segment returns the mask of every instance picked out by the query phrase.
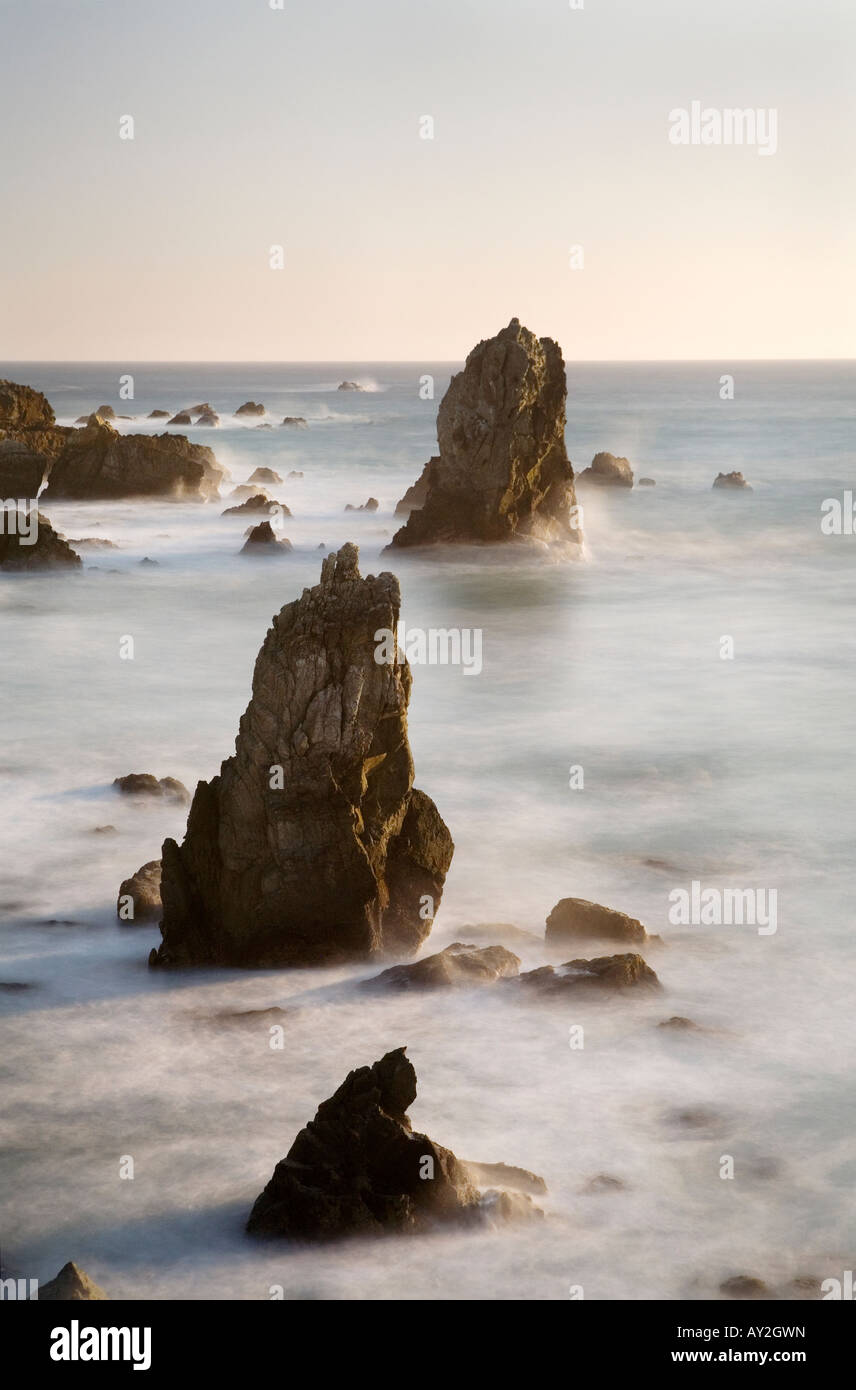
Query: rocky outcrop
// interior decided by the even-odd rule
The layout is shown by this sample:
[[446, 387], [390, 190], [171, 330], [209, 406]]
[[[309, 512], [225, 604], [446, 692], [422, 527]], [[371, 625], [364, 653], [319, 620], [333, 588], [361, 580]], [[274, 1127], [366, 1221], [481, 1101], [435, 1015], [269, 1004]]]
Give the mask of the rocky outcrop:
[[169, 415], [168, 411], [157, 409], [150, 412], [147, 418], [152, 419], [168, 419]]
[[344, 507], [345, 512], [376, 512], [380, 506], [378, 500], [373, 497], [369, 497], [364, 504], [356, 506], [352, 504], [348, 504]]
[[235, 416], [259, 416], [265, 414], [265, 408], [263, 404], [252, 401], [248, 401], [239, 407], [235, 412]]
[[46, 569], [79, 569], [82, 565], [81, 560], [66, 540], [55, 531], [49, 520], [43, 513], [32, 510], [28, 512], [10, 510], [3, 517], [3, 528], [0, 532], [0, 570], [19, 571], [34, 571]]
[[467, 1165], [425, 1135], [414, 1131], [406, 1111], [417, 1096], [416, 1074], [402, 1047], [374, 1063], [351, 1072], [332, 1097], [320, 1105], [314, 1119], [301, 1131], [253, 1206], [246, 1228], [253, 1235], [315, 1241], [351, 1235], [430, 1231], [453, 1223], [471, 1223], [488, 1217], [538, 1213], [530, 1199], [517, 1192], [480, 1192], [476, 1181], [479, 1165]]
[[[53, 410], [43, 394], [29, 387], [3, 379], [0, 383], [0, 447], [5, 446], [5, 459], [0, 461], [0, 472], [6, 475], [6, 484], [2, 497], [30, 498], [35, 497], [54, 460], [62, 451], [68, 439], [74, 432], [73, 428], [57, 426]], [[33, 481], [39, 474], [38, 459], [41, 459], [41, 475], [36, 486]], [[14, 444], [22, 446], [22, 450], [9, 448]]]
[[282, 426], [301, 428], [308, 428], [308, 423], [304, 417], [297, 417], [285, 416], [282, 421]]
[[46, 397], [41, 393], [30, 387], [13, 382], [7, 379], [0, 379], [0, 428], [9, 431], [51, 428], [55, 423], [55, 415]]
[[590, 901], [577, 898], [565, 898], [558, 902], [547, 917], [545, 939], [547, 946], [561, 946], [585, 940], [599, 940], [640, 944], [651, 939], [642, 923], [621, 912]]
[[525, 539], [578, 548], [582, 537], [576, 521], [573, 470], [564, 443], [566, 386], [564, 362], [558, 345], [549, 338], [539, 339], [515, 319], [494, 338], [482, 342], [469, 354], [464, 370], [453, 377], [438, 411], [439, 455], [428, 463], [426, 500], [419, 510], [411, 510], [406, 523], [394, 536], [392, 546], [413, 547], [439, 543], [500, 542]]
[[270, 485], [275, 485], [282, 484], [283, 480], [281, 476], [273, 469], [266, 467], [257, 467], [251, 475], [248, 481], [250, 484], [255, 483]]
[[753, 491], [752, 487], [745, 479], [741, 471], [733, 471], [727, 474], [720, 472], [714, 481], [713, 488], [718, 489], [736, 490]]
[[179, 412], [167, 421], [168, 425], [173, 426], [189, 426], [193, 423], [191, 415], [187, 412]]
[[293, 548], [290, 541], [286, 537], [278, 538], [269, 521], [265, 521], [249, 529], [245, 542], [240, 553], [246, 555], [270, 556], [283, 555], [291, 552]]
[[132, 796], [144, 796], [178, 801], [187, 804], [190, 800], [190, 795], [187, 788], [177, 779], [171, 777], [157, 778], [152, 774], [129, 774], [114, 779], [113, 787], [122, 794]]
[[558, 967], [546, 966], [521, 974], [517, 983], [526, 990], [548, 997], [563, 997], [570, 994], [598, 992], [618, 992], [630, 989], [660, 989], [660, 983], [656, 974], [636, 952], [587, 960], [578, 958]]
[[439, 461], [435, 458], [431, 458], [426, 464], [420, 477], [406, 489], [404, 495], [396, 505], [394, 515], [408, 517], [412, 511], [421, 509], [424, 505], [428, 494], [428, 483], [430, 470], [433, 465]]
[[219, 485], [228, 475], [207, 447], [191, 443], [185, 436], [168, 434], [138, 434], [120, 435], [111, 424], [94, 415], [84, 431], [75, 431], [51, 469], [45, 499], [80, 500], [125, 498], [150, 495], [197, 500], [216, 499], [219, 495]]
[[254, 513], [270, 513], [272, 509], [276, 508], [279, 514], [285, 516], [291, 516], [291, 512], [285, 504], [273, 501], [263, 492], [255, 492], [239, 504], [224, 510], [222, 516], [241, 516]]
[[112, 406], [106, 404], [98, 407], [96, 411], [92, 412], [105, 420], [112, 420], [116, 418], [116, 412]]
[[517, 956], [502, 946], [494, 945], [482, 948], [460, 943], [454, 943], [442, 951], [415, 962], [391, 967], [364, 984], [364, 988], [399, 991], [487, 985], [517, 976], [521, 962]]
[[638, 480], [637, 487], [656, 487], [656, 480], [649, 477], [643, 477]]
[[219, 416], [212, 410], [202, 411], [196, 421], [196, 425], [203, 427], [215, 427], [219, 426], [220, 422]]
[[108, 1295], [82, 1270], [73, 1262], [68, 1262], [59, 1272], [54, 1279], [40, 1286], [38, 1295], [39, 1301], [109, 1301]]
[[307, 963], [413, 953], [430, 930], [453, 851], [452, 838], [430, 798], [414, 788], [406, 716], [411, 684], [410, 666], [399, 654], [391, 665], [375, 661], [377, 629], [396, 631], [400, 608], [399, 582], [389, 573], [361, 578], [356, 547], [349, 544], [322, 560], [321, 582], [275, 616], [255, 664], [252, 699], [240, 722], [235, 754], [223, 763], [218, 777], [197, 786], [182, 847], [167, 839], [163, 851], [163, 939], [156, 964], [217, 963], [252, 966]]
[[362, 391], [364, 388], [355, 382], [346, 380], [340, 383], [337, 389], [340, 391]]
[[48, 470], [49, 462], [45, 455], [38, 452], [26, 443], [15, 439], [5, 438], [0, 440], [0, 498], [32, 501], [36, 499]]
[[155, 860], [147, 863], [128, 879], [124, 880], [120, 886], [117, 899], [117, 915], [120, 920], [134, 924], [160, 918], [161, 911], [161, 860]]
[[615, 456], [607, 452], [599, 452], [594, 457], [590, 466], [578, 475], [578, 483], [583, 484], [590, 484], [603, 487], [632, 488], [634, 479], [633, 471], [627, 458]]

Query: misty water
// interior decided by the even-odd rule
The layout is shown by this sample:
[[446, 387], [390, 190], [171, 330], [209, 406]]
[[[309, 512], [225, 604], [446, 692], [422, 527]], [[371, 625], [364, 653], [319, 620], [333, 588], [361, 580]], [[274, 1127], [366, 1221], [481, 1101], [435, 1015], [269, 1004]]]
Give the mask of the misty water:
[[[586, 559], [380, 556], [397, 525], [393, 506], [436, 448], [435, 415], [450, 365], [6, 365], [0, 374], [45, 390], [62, 424], [104, 402], [135, 416], [210, 400], [222, 427], [183, 431], [212, 447], [238, 486], [260, 465], [305, 475], [270, 490], [293, 510], [284, 527], [294, 553], [266, 564], [239, 556], [247, 518], [221, 518], [222, 504], [140, 502], [50, 505], [51, 522], [68, 537], [105, 536], [120, 549], [84, 552], [83, 573], [0, 578], [3, 680], [0, 982], [30, 987], [0, 990], [4, 1108], [0, 1229], [6, 1272], [47, 1281], [72, 1258], [113, 1297], [268, 1299], [279, 1285], [287, 1298], [567, 1298], [575, 1285], [590, 1299], [708, 1298], [728, 1276], [749, 1273], [789, 1297], [793, 1279], [838, 1277], [854, 1263], [854, 943], [849, 867], [853, 852], [856, 647], [852, 621], [856, 536], [821, 534], [821, 503], [853, 486], [854, 364], [569, 365], [568, 450], [578, 470], [601, 448], [625, 455], [656, 488], [583, 494]], [[192, 788], [232, 752], [257, 653], [273, 613], [318, 580], [322, 551], [355, 540], [363, 573], [397, 572], [408, 626], [482, 629], [483, 671], [416, 665], [409, 721], [417, 784], [434, 799], [457, 844], [441, 908], [423, 954], [466, 936], [468, 924], [509, 923], [538, 934], [559, 897], [586, 897], [638, 916], [664, 943], [645, 952], [663, 985], [662, 995], [524, 1003], [508, 988], [369, 999], [353, 987], [378, 966], [302, 970], [149, 972], [146, 961], [159, 929], [116, 921], [117, 885], [185, 829], [186, 807], [120, 799], [110, 783], [129, 771], [177, 777]], [[413, 1124], [466, 1159], [519, 1164], [545, 1176], [544, 1221], [438, 1235], [349, 1241], [318, 1249], [256, 1244], [242, 1230], [252, 1203], [299, 1130], [350, 1071], [404, 1044], [419, 1076]], [[777, 890], [777, 928], [671, 925], [668, 894], [691, 884]], [[752, 494], [712, 492], [713, 476], [739, 468], [754, 485]], [[275, 1007], [283, 1009], [284, 1048], [270, 1048], [270, 1017], [222, 1017]], [[229, 414], [248, 398], [266, 403], [271, 431]], [[557, 959], [536, 942], [514, 948], [527, 968]], [[134, 372], [134, 402], [117, 400], [118, 371]], [[657, 1029], [672, 1014], [692, 1018], [700, 1032]], [[601, 1173], [622, 1180], [622, 1189], [588, 1190]], [[719, 399], [722, 373], [735, 375], [735, 400]], [[306, 416], [308, 430], [278, 428], [283, 415]], [[435, 376], [435, 400], [419, 398], [423, 375]], [[378, 513], [344, 513], [373, 495]], [[120, 639], [131, 635], [135, 659], [120, 659]], [[134, 1180], [119, 1179], [124, 1155], [134, 1159]], [[734, 1158], [735, 1179], [720, 1177], [722, 1156]], [[570, 767], [583, 768], [584, 787], [569, 786]], [[569, 1046], [574, 1026], [584, 1026], [584, 1048]], [[345, 377], [367, 389], [338, 393]]]

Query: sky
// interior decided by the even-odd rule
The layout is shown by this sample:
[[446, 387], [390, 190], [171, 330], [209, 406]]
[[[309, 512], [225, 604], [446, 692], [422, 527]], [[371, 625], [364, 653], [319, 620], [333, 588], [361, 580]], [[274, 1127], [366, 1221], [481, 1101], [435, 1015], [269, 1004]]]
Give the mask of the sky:
[[[536, 332], [556, 338], [569, 360], [856, 357], [855, 5], [847, 0], [587, 0], [577, 9], [567, 0], [0, 0], [0, 360], [456, 361], [515, 315]], [[670, 112], [704, 108], [776, 111], [776, 153], [764, 156], [756, 145], [672, 144]], [[133, 117], [133, 139], [119, 138], [125, 116]], [[282, 246], [282, 269], [271, 268], [271, 247]]]

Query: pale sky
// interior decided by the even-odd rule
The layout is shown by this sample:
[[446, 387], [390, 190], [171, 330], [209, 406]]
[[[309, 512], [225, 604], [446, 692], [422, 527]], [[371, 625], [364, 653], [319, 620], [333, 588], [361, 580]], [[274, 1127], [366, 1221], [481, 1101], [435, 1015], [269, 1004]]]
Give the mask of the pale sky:
[[[856, 275], [853, 256], [856, 3], [839, 0], [590, 0], [575, 11], [566, 0], [282, 0], [282, 10], [263, 0], [0, 0], [0, 281], [0, 360], [457, 360], [513, 316], [559, 341], [568, 359], [856, 357]], [[697, 100], [707, 107], [776, 108], [779, 149], [769, 158], [748, 147], [669, 144], [669, 113]], [[269, 269], [270, 246], [285, 246], [284, 270]], [[420, 117], [433, 117], [435, 139], [420, 139]], [[134, 140], [118, 138], [124, 115], [134, 118]], [[571, 270], [569, 252], [583, 247], [584, 269]]]

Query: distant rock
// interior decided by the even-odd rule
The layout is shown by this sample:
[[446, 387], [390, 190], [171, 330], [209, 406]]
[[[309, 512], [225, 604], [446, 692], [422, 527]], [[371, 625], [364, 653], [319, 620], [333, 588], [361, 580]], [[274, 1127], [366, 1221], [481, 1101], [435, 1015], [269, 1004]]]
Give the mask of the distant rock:
[[93, 827], [92, 833], [103, 834], [114, 834], [118, 833], [115, 826], [111, 824], [99, 826]]
[[32, 509], [28, 511], [9, 511], [5, 513], [3, 529], [0, 533], [0, 570], [11, 571], [33, 571], [51, 569], [79, 569], [83, 563], [66, 540], [55, 531], [48, 518], [42, 512]]
[[729, 1299], [766, 1299], [771, 1296], [766, 1283], [757, 1277], [742, 1274], [731, 1277], [719, 1285], [719, 1292]]
[[119, 548], [116, 544], [107, 538], [86, 537], [77, 539], [68, 538], [68, 544], [76, 549], [83, 548], [97, 550], [118, 550]]
[[54, 1279], [40, 1286], [38, 1295], [39, 1301], [109, 1301], [108, 1296], [90, 1277], [73, 1262], [68, 1262], [59, 1272]]
[[269, 521], [264, 521], [250, 529], [240, 553], [247, 555], [284, 555], [293, 550], [291, 542], [285, 537], [278, 537], [274, 531]]
[[634, 474], [628, 460], [623, 457], [618, 457], [606, 452], [599, 452], [594, 457], [590, 466], [577, 476], [580, 484], [592, 484], [604, 487], [633, 488]]
[[282, 484], [283, 480], [281, 476], [274, 470], [268, 467], [257, 467], [251, 475], [248, 481], [250, 484], [255, 483], [274, 485]]
[[342, 381], [337, 388], [340, 391], [362, 391], [364, 388], [356, 382], [350, 381]]
[[650, 939], [642, 923], [619, 911], [580, 898], [565, 898], [558, 902], [547, 917], [545, 939], [547, 946], [563, 945], [584, 940], [599, 940], [642, 944]]
[[35, 501], [48, 471], [48, 461], [45, 456], [18, 439], [0, 439], [0, 499], [13, 498], [20, 501]]
[[577, 554], [582, 537], [575, 508], [574, 476], [564, 442], [566, 386], [565, 367], [559, 346], [549, 338], [539, 339], [515, 319], [494, 338], [482, 342], [469, 354], [464, 370], [454, 376], [439, 408], [437, 428], [440, 453], [428, 463], [424, 505], [410, 512], [404, 526], [393, 536], [392, 547], [417, 547], [443, 543], [488, 543], [523, 540], [557, 545]]
[[365, 503], [359, 506], [355, 506], [349, 503], [345, 507], [345, 512], [377, 512], [379, 505], [377, 499], [370, 497]]
[[561, 997], [571, 994], [595, 992], [617, 992], [632, 988], [657, 989], [661, 987], [657, 975], [638, 953], [630, 953], [592, 959], [574, 959], [559, 967], [546, 966], [521, 974], [517, 982], [528, 991], [549, 997]]
[[219, 416], [213, 411], [209, 410], [201, 413], [196, 421], [197, 427], [218, 427], [220, 424]]
[[188, 426], [192, 425], [192, 417], [186, 412], [179, 412], [167, 421], [170, 426]]
[[192, 416], [197, 416], [209, 413], [214, 413], [213, 408], [207, 401], [187, 408], [187, 412]]
[[637, 485], [639, 487], [655, 487], [657, 482], [653, 479], [648, 477], [643, 477], [638, 480]]
[[298, 479], [303, 479], [304, 475], [302, 471], [291, 470], [287, 476], [287, 480]]
[[[145, 864], [133, 875], [120, 885], [117, 901], [117, 916], [123, 921], [132, 925], [159, 918], [162, 910], [160, 889], [161, 879], [161, 860], [154, 860]], [[127, 904], [123, 899], [131, 898], [133, 909], [132, 915], [128, 915]]]
[[165, 434], [119, 434], [113, 426], [95, 415], [85, 430], [73, 432], [62, 453], [52, 465], [44, 500], [76, 500], [113, 499], [152, 495], [187, 500], [218, 499], [220, 483], [229, 476], [208, 447], [189, 442], [185, 436]]
[[139, 562], [140, 566], [154, 567], [158, 567], [159, 562], [145, 555]]
[[257, 496], [262, 493], [267, 499], [268, 495], [264, 488], [247, 483], [236, 486], [229, 494], [229, 500], [235, 500], [244, 499]]
[[502, 946], [494, 945], [482, 948], [455, 942], [443, 951], [412, 963], [393, 966], [363, 984], [374, 989], [405, 990], [425, 990], [458, 986], [476, 986], [494, 984], [499, 980], [518, 976], [520, 959]]
[[96, 411], [91, 413], [98, 415], [104, 420], [112, 420], [116, 418], [116, 414], [113, 408], [109, 405], [103, 405], [98, 407]]
[[269, 430], [273, 429], [273, 426], [267, 422], [256, 424], [254, 428], [258, 430]]
[[658, 1023], [658, 1029], [666, 1029], [677, 1032], [702, 1031], [697, 1023], [686, 1017], [675, 1015]]
[[112, 785], [122, 794], [133, 796], [161, 797], [185, 803], [190, 802], [190, 795], [187, 788], [177, 779], [170, 777], [158, 779], [153, 774], [130, 774], [115, 778]]
[[720, 489], [753, 491], [752, 487], [745, 479], [741, 471], [733, 471], [727, 474], [720, 472], [714, 481], [713, 486], [714, 489]]
[[151, 419], [168, 418], [169, 412], [164, 410], [156, 409], [157, 410], [152, 410], [147, 418]]
[[413, 954], [430, 930], [454, 848], [451, 837], [431, 799], [414, 788], [406, 719], [411, 683], [410, 667], [400, 654], [393, 664], [375, 662], [377, 629], [396, 631], [400, 610], [399, 584], [391, 573], [361, 578], [356, 547], [348, 543], [322, 560], [321, 582], [276, 615], [255, 664], [252, 699], [240, 722], [234, 755], [223, 762], [219, 776], [197, 786], [182, 847], [167, 839], [163, 851], [163, 943], [154, 963], [265, 966], [376, 958], [383, 953]]
[[249, 1234], [311, 1241], [391, 1231], [419, 1233], [454, 1224], [470, 1224], [487, 1219], [539, 1214], [529, 1198], [495, 1191], [482, 1195], [472, 1177], [478, 1165], [468, 1166], [425, 1135], [414, 1132], [406, 1112], [416, 1096], [416, 1074], [402, 1047], [374, 1063], [351, 1072], [331, 1098], [320, 1105], [314, 1120], [302, 1129], [253, 1207], [246, 1227]]
[[262, 404], [251, 401], [248, 401], [239, 407], [235, 412], [235, 416], [259, 416], [265, 414], [265, 408]]
[[298, 428], [308, 428], [308, 421], [303, 417], [299, 417], [285, 416], [282, 421], [282, 426]]
[[431, 458], [426, 464], [420, 477], [406, 489], [404, 495], [396, 505], [394, 515], [407, 517], [412, 511], [421, 509], [424, 505], [428, 495], [429, 473], [432, 466], [439, 462], [439, 459]]
[[223, 516], [243, 515], [262, 512], [270, 515], [272, 508], [277, 508], [279, 515], [288, 516], [292, 515], [286, 504], [272, 500], [263, 492], [255, 492], [239, 505], [228, 508], [222, 512]]

